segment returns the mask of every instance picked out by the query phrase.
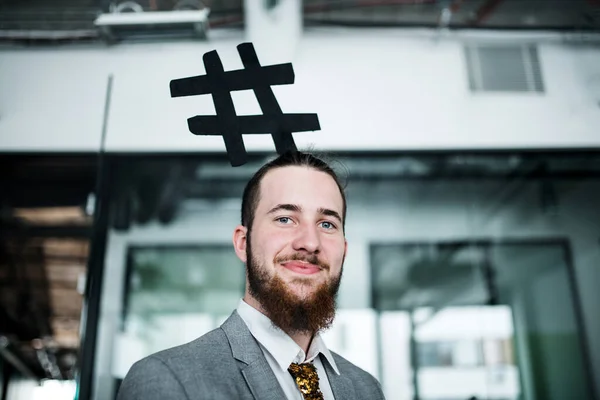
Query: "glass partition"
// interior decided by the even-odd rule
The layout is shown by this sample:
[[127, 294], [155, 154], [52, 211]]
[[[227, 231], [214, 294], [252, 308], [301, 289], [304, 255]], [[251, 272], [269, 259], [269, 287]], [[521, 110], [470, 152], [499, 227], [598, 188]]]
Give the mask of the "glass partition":
[[[464, 400], [468, 399], [515, 400], [593, 399], [593, 365], [600, 366], [600, 331], [595, 314], [600, 298], [596, 289], [598, 277], [600, 218], [600, 159], [597, 153], [450, 153], [347, 153], [339, 156], [333, 166], [348, 174], [346, 231], [348, 249], [338, 301], [339, 310], [333, 327], [324, 334], [329, 347], [376, 376], [381, 382], [388, 400]], [[117, 178], [112, 195], [111, 228], [107, 244], [105, 284], [99, 345], [97, 352], [96, 398], [113, 398], [119, 382], [133, 362], [153, 352], [187, 342], [218, 326], [235, 309], [244, 289], [244, 267], [233, 252], [231, 237], [240, 217], [241, 196], [245, 183], [268, 157], [255, 153], [244, 167], [232, 168], [224, 157], [208, 155], [116, 157], [111, 160]]]
[[[398, 394], [403, 386], [409, 387], [408, 393], [420, 399], [466, 399], [470, 398], [497, 399], [560, 399], [575, 395], [579, 398], [586, 398], [585, 362], [578, 327], [568, 254], [568, 242], [561, 240], [499, 239], [465, 242], [384, 244], [371, 246], [373, 277], [373, 302], [376, 309], [381, 310], [380, 319], [383, 347], [382, 374], [393, 387], [388, 391]], [[398, 362], [402, 354], [409, 354], [408, 362]], [[570, 367], [568, 371], [563, 371], [566, 362]]]

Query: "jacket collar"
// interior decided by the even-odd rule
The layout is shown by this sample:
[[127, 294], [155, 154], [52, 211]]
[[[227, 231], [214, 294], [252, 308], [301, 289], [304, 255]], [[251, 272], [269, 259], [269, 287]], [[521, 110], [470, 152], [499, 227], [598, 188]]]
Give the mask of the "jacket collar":
[[235, 310], [230, 317], [224, 322], [221, 328], [225, 333], [229, 341], [233, 357], [237, 360], [245, 364], [241, 369], [242, 374], [255, 399], [278, 400], [286, 397], [258, 344], [251, 334], [244, 322]]
[[[243, 375], [255, 399], [259, 400], [279, 400], [286, 397], [261, 350], [259, 345], [238, 313], [234, 311], [228, 319], [222, 324], [221, 328], [225, 333], [229, 341], [233, 357], [237, 360], [245, 364], [241, 369]], [[348, 377], [338, 374], [326, 356], [320, 355], [327, 374], [330, 385], [336, 399], [352, 400], [356, 399], [353, 383]]]

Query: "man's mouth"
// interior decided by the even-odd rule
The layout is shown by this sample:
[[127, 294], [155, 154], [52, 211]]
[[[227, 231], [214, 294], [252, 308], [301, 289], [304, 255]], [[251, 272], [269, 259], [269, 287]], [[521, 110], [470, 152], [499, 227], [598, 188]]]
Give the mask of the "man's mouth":
[[306, 262], [297, 260], [288, 261], [280, 264], [287, 269], [297, 273], [306, 275], [310, 275], [318, 273], [322, 269], [317, 265]]

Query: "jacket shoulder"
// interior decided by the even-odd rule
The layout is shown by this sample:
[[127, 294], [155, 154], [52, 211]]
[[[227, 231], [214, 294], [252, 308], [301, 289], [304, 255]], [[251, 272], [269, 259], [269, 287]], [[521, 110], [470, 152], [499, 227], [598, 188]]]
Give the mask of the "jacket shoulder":
[[354, 384], [356, 390], [359, 395], [359, 398], [380, 399], [384, 399], [382, 388], [380, 383], [373, 375], [354, 364], [338, 354], [332, 351], [331, 353], [341, 374], [349, 377]]
[[212, 355], [220, 355], [221, 357], [228, 352], [231, 353], [230, 346], [225, 334], [221, 328], [217, 328], [190, 342], [158, 352], [148, 356], [160, 360], [166, 364], [170, 364], [174, 362], [178, 364], [187, 360], [197, 363], [203, 358], [209, 357]]
[[331, 351], [331, 353], [339, 369], [342, 374], [357, 375], [369, 379], [376, 380], [370, 373], [357, 366], [345, 358], [335, 352]]
[[[191, 393], [200, 393], [218, 389], [213, 384], [237, 369], [233, 357], [226, 357], [232, 353], [225, 334], [220, 327], [191, 342], [155, 353], [140, 360], [133, 365], [121, 385], [118, 400], [138, 400], [186, 399], [191, 398]], [[238, 394], [237, 389], [232, 385], [221, 390], [230, 397]], [[219, 369], [212, 366], [215, 359], [219, 360]]]

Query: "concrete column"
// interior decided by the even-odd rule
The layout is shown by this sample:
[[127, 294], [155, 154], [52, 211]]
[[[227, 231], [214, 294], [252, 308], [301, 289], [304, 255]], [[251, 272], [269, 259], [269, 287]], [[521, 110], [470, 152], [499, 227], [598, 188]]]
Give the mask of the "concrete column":
[[295, 52], [302, 33], [303, 19], [301, 0], [244, 0], [246, 39], [253, 43], [257, 51], [260, 60], [263, 65], [278, 62], [293, 61]]

